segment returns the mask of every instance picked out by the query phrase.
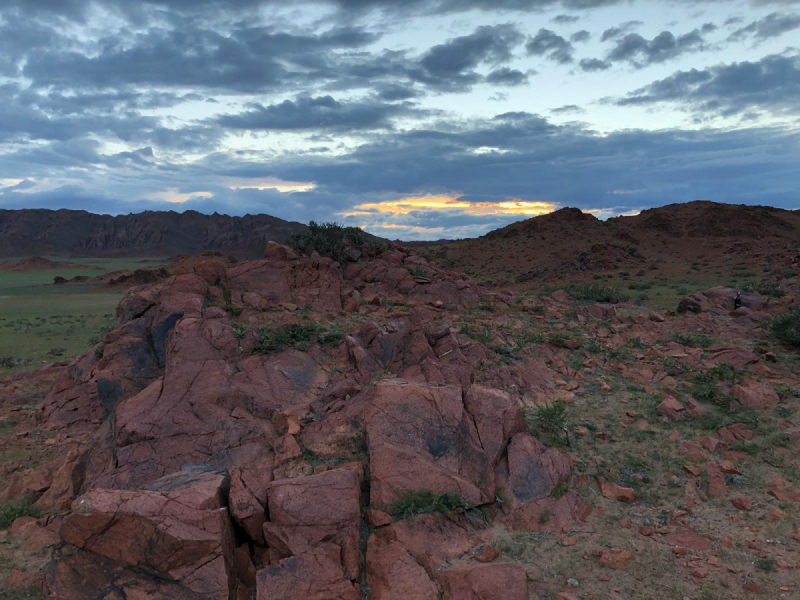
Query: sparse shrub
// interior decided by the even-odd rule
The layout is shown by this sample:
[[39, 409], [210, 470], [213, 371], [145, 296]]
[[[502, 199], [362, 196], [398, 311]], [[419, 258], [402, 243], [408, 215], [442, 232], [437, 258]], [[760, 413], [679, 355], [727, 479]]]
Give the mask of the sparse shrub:
[[553, 433], [559, 433], [565, 428], [567, 417], [567, 405], [561, 401], [557, 401], [552, 404], [545, 404], [536, 408], [535, 420], [538, 427], [541, 430]]
[[30, 359], [17, 358], [13, 357], [0, 357], [0, 368], [6, 369], [10, 369], [22, 366], [28, 365], [31, 361]]
[[767, 326], [772, 335], [787, 347], [795, 349], [800, 348], [800, 305], [797, 305], [775, 317], [768, 322]]
[[21, 497], [15, 499], [3, 501], [0, 505], [0, 530], [7, 529], [18, 517], [28, 516], [37, 518], [41, 517], [41, 510], [33, 504], [33, 499], [26, 497]]
[[675, 331], [672, 336], [672, 340], [680, 344], [685, 346], [705, 348], [715, 343], [712, 337], [704, 334], [699, 334], [687, 333], [679, 331]]
[[595, 354], [601, 352], [603, 348], [602, 344], [595, 338], [591, 336], [583, 345], [584, 349], [589, 352]]
[[785, 384], [774, 384], [773, 389], [778, 396], [782, 399], [793, 398], [800, 398], [800, 388], [794, 388]]
[[785, 290], [776, 282], [761, 282], [756, 289], [756, 293], [766, 296], [775, 298], [779, 298], [785, 296]]
[[547, 341], [554, 346], [564, 348], [568, 348], [567, 342], [570, 340], [569, 336], [564, 332], [560, 331], [556, 331], [549, 334]]
[[754, 564], [758, 569], [766, 572], [770, 572], [775, 571], [777, 567], [777, 563], [775, 559], [771, 557], [764, 558], [755, 559]]
[[91, 346], [99, 344], [104, 338], [107, 334], [114, 330], [114, 324], [108, 323], [98, 327], [95, 331], [93, 335], [89, 338], [89, 342]]
[[628, 296], [623, 292], [613, 287], [600, 285], [593, 283], [568, 286], [567, 291], [574, 298], [579, 301], [599, 303], [622, 303], [628, 301]]
[[410, 519], [419, 515], [433, 513], [443, 513], [447, 514], [465, 510], [469, 507], [467, 500], [459, 494], [452, 492], [444, 492], [437, 494], [429, 490], [413, 490], [400, 495], [391, 505], [389, 511], [392, 516], [398, 519]]
[[344, 340], [344, 335], [336, 329], [327, 329], [314, 321], [309, 323], [298, 323], [279, 326], [264, 325], [258, 329], [258, 338], [254, 350], [257, 354], [267, 354], [283, 350], [288, 348], [307, 349], [311, 342], [315, 340], [323, 345], [335, 345]]
[[549, 522], [550, 518], [550, 511], [549, 509], [545, 509], [539, 516], [538, 520], [539, 524], [543, 525]]
[[247, 326], [241, 323], [231, 323], [231, 327], [237, 340], [240, 341], [244, 338], [248, 330]]
[[362, 246], [366, 241], [366, 233], [358, 227], [348, 227], [335, 223], [318, 223], [312, 220], [309, 224], [309, 232], [291, 235], [286, 241], [287, 245], [299, 252], [306, 254], [310, 254], [315, 251], [340, 263], [350, 260], [348, 244], [357, 247]]
[[633, 337], [628, 339], [627, 344], [632, 347], [638, 349], [644, 349], [644, 345], [640, 337]]
[[494, 336], [488, 324], [484, 324], [480, 327], [474, 324], [467, 323], [461, 326], [460, 331], [462, 333], [473, 339], [482, 343], [486, 343], [492, 340]]
[[429, 275], [428, 271], [420, 266], [421, 265], [416, 265], [413, 270], [410, 271], [413, 276], [417, 278], [428, 279]]
[[731, 363], [721, 363], [709, 369], [710, 374], [717, 378], [719, 380], [731, 386], [737, 385], [739, 383], [744, 379], [745, 371], [740, 369], [736, 369]]
[[550, 495], [555, 501], [565, 495], [568, 490], [568, 484], [565, 482], [559, 485], [555, 488], [553, 490]]

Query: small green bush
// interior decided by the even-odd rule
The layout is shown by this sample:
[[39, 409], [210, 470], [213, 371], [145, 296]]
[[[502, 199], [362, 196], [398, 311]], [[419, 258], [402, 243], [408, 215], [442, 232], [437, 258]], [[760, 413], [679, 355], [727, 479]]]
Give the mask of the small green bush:
[[419, 515], [433, 513], [451, 513], [466, 510], [469, 506], [467, 500], [459, 494], [452, 492], [444, 492], [437, 494], [429, 490], [413, 490], [400, 495], [392, 504], [389, 511], [392, 516], [399, 519], [410, 519]]
[[33, 505], [33, 500], [27, 497], [21, 497], [19, 498], [5, 501], [0, 504], [0, 530], [6, 529], [18, 518], [25, 516], [29, 516], [37, 518], [41, 517], [41, 512], [38, 507]]
[[629, 298], [627, 294], [613, 287], [600, 285], [593, 283], [568, 286], [566, 291], [574, 298], [579, 301], [598, 303], [622, 303], [628, 301]]
[[795, 349], [800, 348], [800, 305], [797, 305], [775, 317], [769, 321], [767, 326], [772, 335], [787, 347]]
[[352, 246], [361, 247], [366, 241], [366, 233], [358, 227], [348, 227], [335, 223], [318, 223], [311, 220], [308, 233], [294, 234], [287, 239], [286, 244], [300, 253], [309, 254], [315, 251], [320, 254], [341, 263], [351, 260], [349, 254], [348, 241]]

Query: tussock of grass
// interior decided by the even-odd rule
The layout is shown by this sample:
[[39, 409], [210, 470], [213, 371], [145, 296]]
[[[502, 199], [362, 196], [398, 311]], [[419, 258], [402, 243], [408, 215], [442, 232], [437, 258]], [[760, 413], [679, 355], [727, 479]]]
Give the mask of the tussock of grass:
[[392, 516], [398, 519], [409, 519], [423, 514], [438, 513], [451, 513], [465, 510], [470, 507], [466, 499], [459, 494], [452, 492], [444, 492], [437, 494], [429, 490], [414, 490], [399, 496], [392, 504], [389, 511]]
[[25, 516], [29, 516], [37, 518], [41, 517], [41, 512], [38, 507], [34, 506], [32, 499], [25, 497], [9, 500], [0, 503], [0, 530], [6, 529], [18, 518]]

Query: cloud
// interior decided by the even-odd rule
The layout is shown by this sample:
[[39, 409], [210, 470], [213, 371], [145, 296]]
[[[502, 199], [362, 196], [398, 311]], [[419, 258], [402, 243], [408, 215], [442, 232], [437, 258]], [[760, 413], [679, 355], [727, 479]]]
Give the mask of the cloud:
[[638, 34], [628, 34], [617, 40], [616, 45], [608, 54], [608, 59], [612, 61], [627, 61], [638, 68], [651, 64], [662, 63], [688, 52], [695, 52], [705, 49], [705, 44], [701, 33], [697, 29], [677, 37], [669, 31], [663, 31], [650, 41]]
[[729, 116], [759, 110], [778, 115], [800, 115], [800, 54], [788, 55], [770, 55], [754, 62], [746, 61], [715, 66], [700, 70], [678, 71], [664, 79], [656, 81], [615, 101], [619, 106], [652, 104], [666, 102], [680, 104], [688, 110]]
[[311, 78], [333, 78], [335, 66], [328, 62], [336, 57], [331, 51], [358, 48], [371, 44], [378, 36], [357, 28], [335, 28], [322, 33], [299, 35], [275, 32], [265, 27], [246, 27], [234, 30], [229, 36], [210, 29], [203, 29], [188, 25], [175, 29], [151, 28], [126, 40], [120, 37], [99, 40], [100, 52], [86, 53], [59, 47], [67, 42], [33, 50], [27, 56], [22, 75], [33, 80], [36, 86], [82, 87], [95, 89], [152, 86], [167, 88], [188, 88], [232, 92], [278, 91]]
[[601, 71], [609, 69], [612, 65], [610, 62], [595, 58], [588, 58], [584, 59], [580, 59], [579, 66], [583, 72], [592, 72]]
[[[406, 0], [400, 3], [393, 0], [299, 0], [296, 5], [326, 5], [348, 16], [380, 11], [386, 14], [443, 14], [458, 13], [472, 10], [537, 12], [559, 6], [572, 10], [586, 10], [618, 4], [623, 0]], [[147, 15], [164, 10], [183, 15], [203, 14], [212, 11], [223, 11], [235, 15], [265, 7], [286, 5], [282, 0], [143, 0], [133, 3], [126, 0], [104, 0], [104, 8], [137, 20], [144, 19]], [[87, 19], [94, 3], [90, 0], [4, 0], [9, 10], [15, 10], [26, 15], [39, 15], [64, 17], [79, 21]]]
[[568, 105], [564, 105], [550, 110], [551, 113], [559, 115], [568, 114], [576, 114], [585, 113], [586, 110], [577, 105], [572, 104]]
[[506, 67], [502, 67], [489, 73], [486, 77], [485, 81], [490, 84], [504, 86], [515, 86], [527, 84], [529, 80], [528, 75], [518, 70]]
[[561, 36], [550, 30], [543, 28], [542, 27], [534, 37], [530, 39], [526, 45], [526, 50], [529, 55], [544, 56], [551, 60], [561, 64], [572, 63], [574, 48], [571, 43]]
[[410, 103], [387, 103], [368, 100], [357, 102], [339, 102], [329, 95], [318, 97], [303, 97], [266, 106], [259, 104], [251, 104], [248, 110], [242, 113], [217, 117], [216, 122], [219, 126], [232, 129], [288, 131], [299, 130], [332, 131], [339, 132], [384, 129], [391, 129], [393, 118], [411, 113], [415, 110]]
[[754, 21], [747, 26], [739, 29], [734, 32], [729, 36], [729, 40], [738, 41], [752, 36], [757, 42], [761, 42], [771, 38], [776, 37], [793, 30], [800, 28], [800, 15], [796, 14], [785, 14], [774, 12], [759, 20]]
[[576, 15], [560, 14], [551, 19], [552, 22], [558, 24], [563, 25], [572, 24], [580, 20], [580, 17]]
[[603, 33], [601, 37], [602, 42], [618, 38], [632, 30], [643, 24], [641, 21], [631, 20], [633, 21], [628, 21], [617, 26], [606, 29]]
[[420, 61], [420, 65], [433, 77], [445, 78], [463, 75], [481, 64], [497, 65], [506, 62], [511, 59], [513, 49], [522, 42], [524, 36], [512, 25], [483, 26], [479, 27], [472, 34], [454, 38], [445, 43], [432, 47]]
[[582, 30], [572, 34], [570, 37], [570, 41], [575, 43], [579, 43], [586, 42], [591, 38], [591, 33], [586, 30]]

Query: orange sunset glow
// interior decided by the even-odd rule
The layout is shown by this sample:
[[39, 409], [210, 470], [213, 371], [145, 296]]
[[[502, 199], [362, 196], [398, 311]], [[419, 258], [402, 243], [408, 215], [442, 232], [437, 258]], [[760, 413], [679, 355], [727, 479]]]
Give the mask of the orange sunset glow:
[[379, 213], [384, 214], [404, 215], [417, 211], [457, 211], [472, 215], [540, 215], [552, 212], [558, 208], [557, 204], [551, 202], [537, 201], [526, 201], [514, 199], [495, 203], [487, 202], [473, 202], [465, 199], [460, 194], [441, 194], [435, 195], [404, 198], [398, 200], [359, 204], [353, 210], [348, 212], [344, 216], [355, 216]]

